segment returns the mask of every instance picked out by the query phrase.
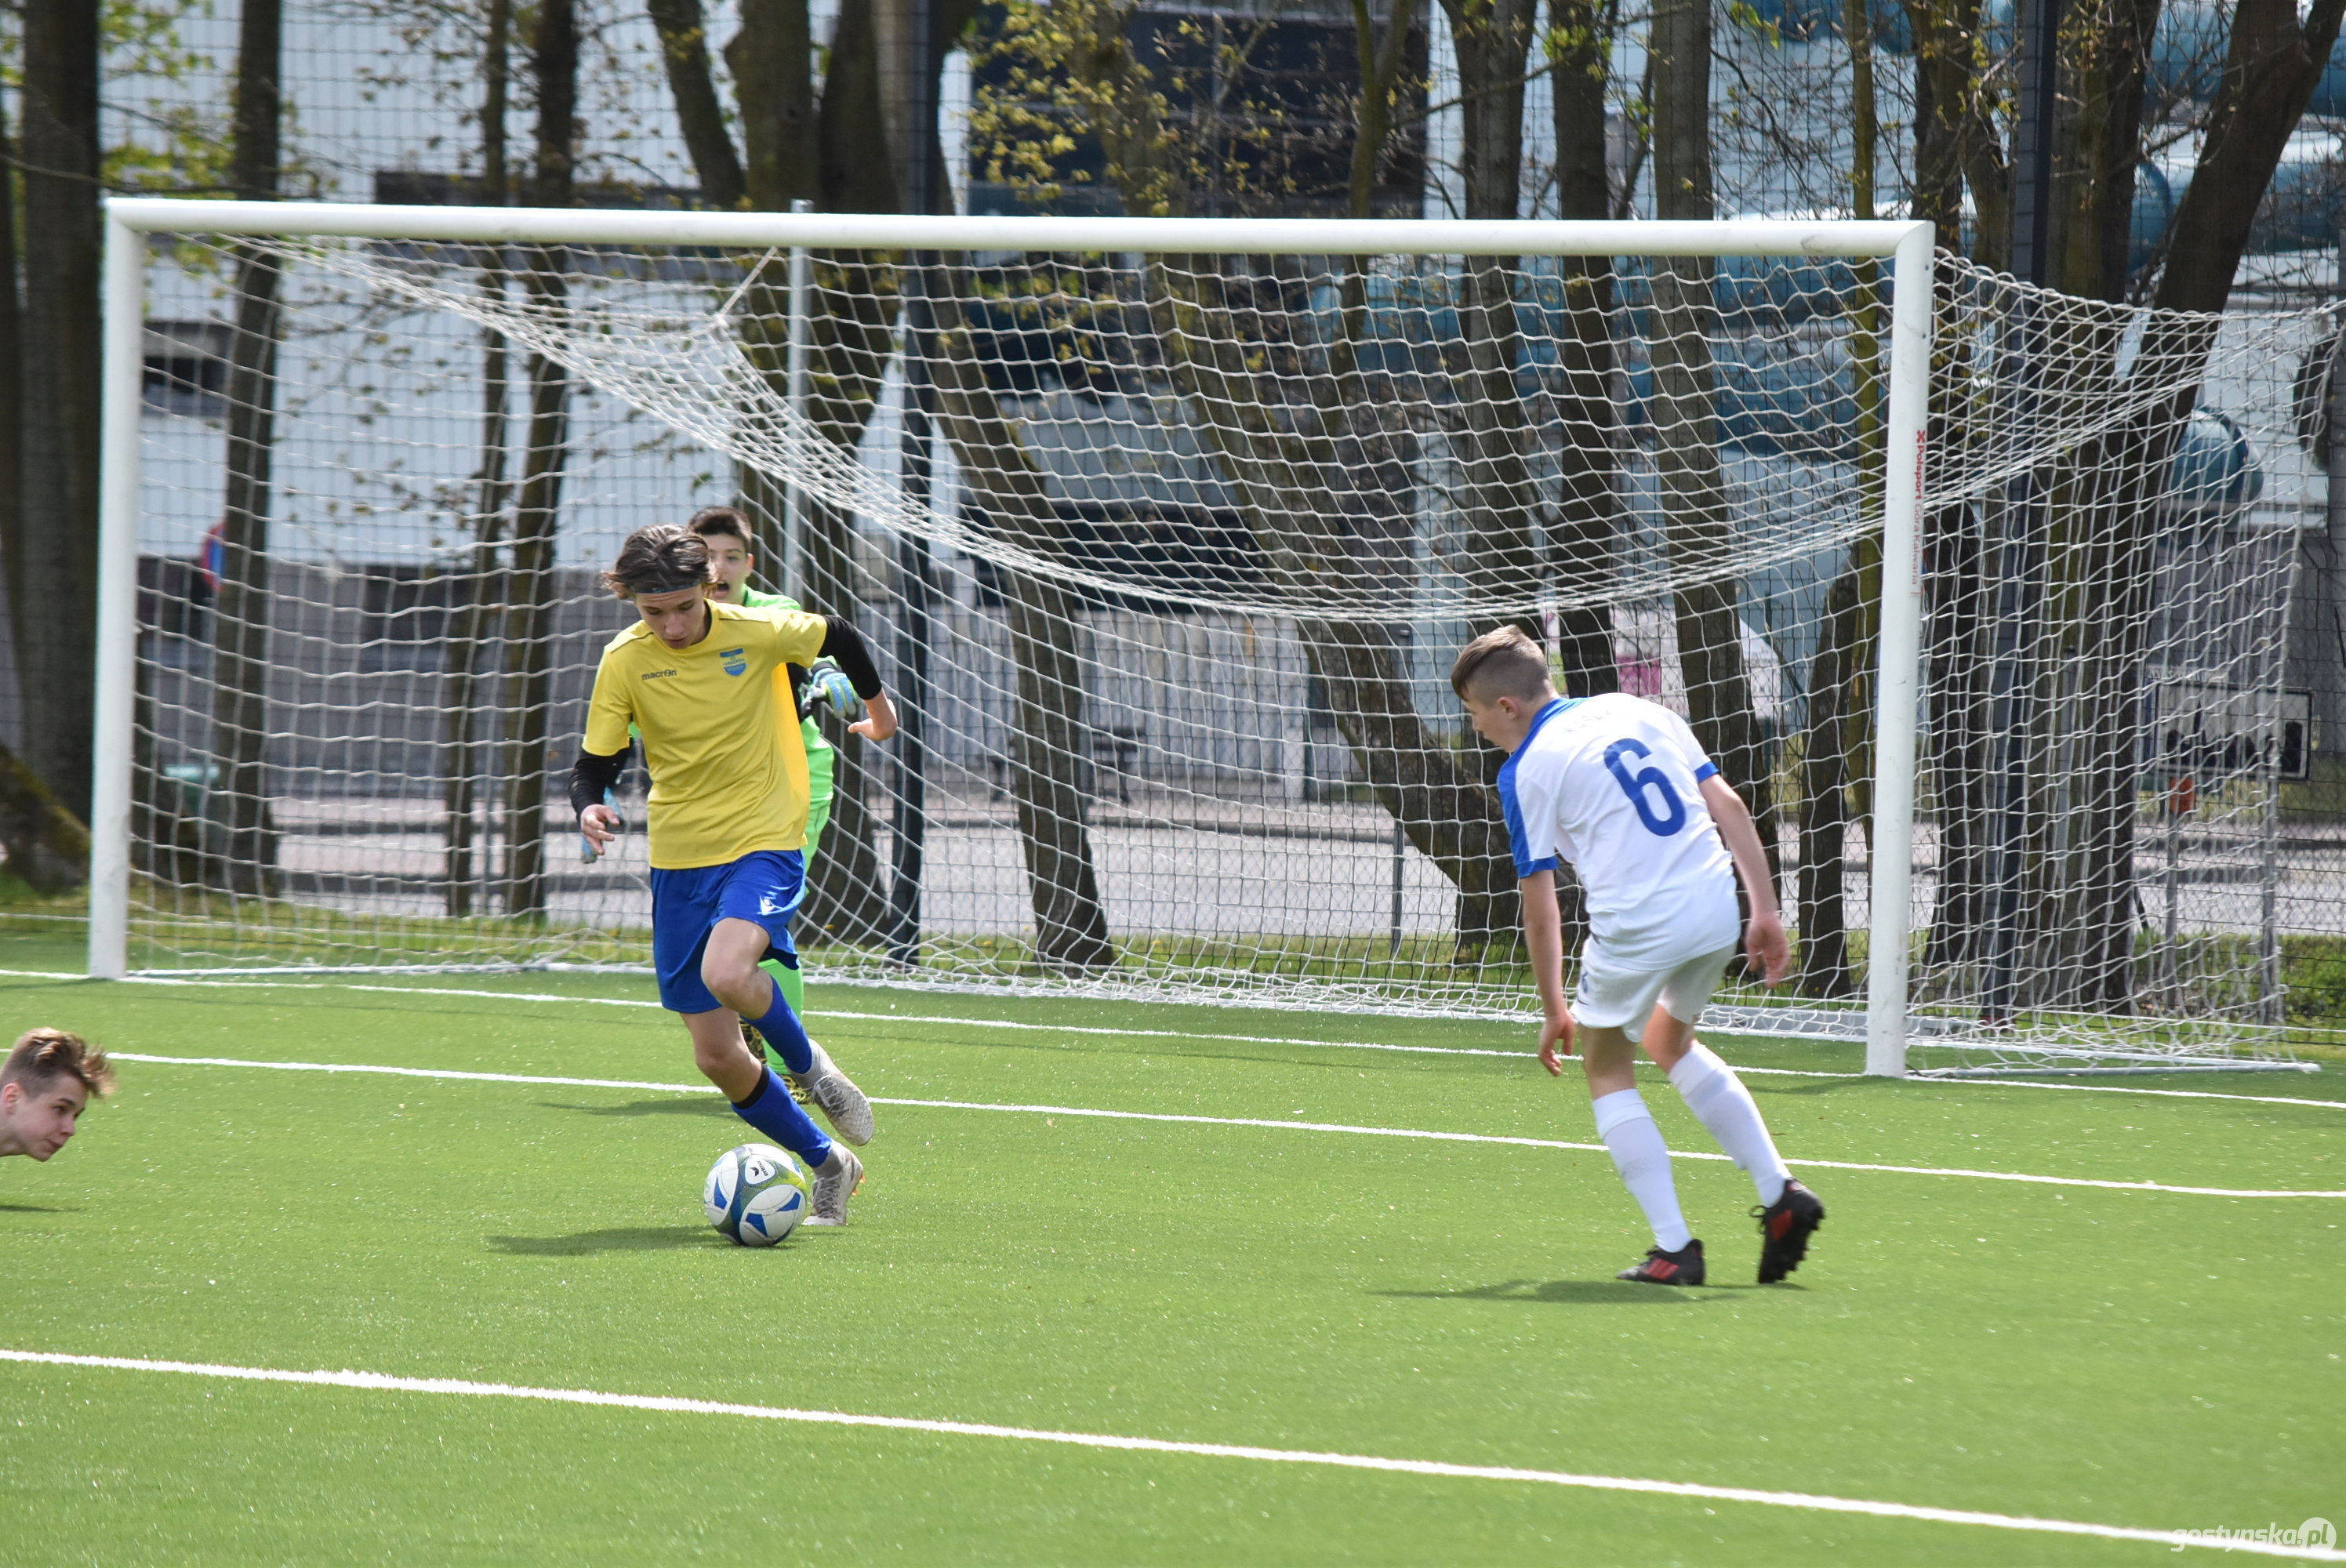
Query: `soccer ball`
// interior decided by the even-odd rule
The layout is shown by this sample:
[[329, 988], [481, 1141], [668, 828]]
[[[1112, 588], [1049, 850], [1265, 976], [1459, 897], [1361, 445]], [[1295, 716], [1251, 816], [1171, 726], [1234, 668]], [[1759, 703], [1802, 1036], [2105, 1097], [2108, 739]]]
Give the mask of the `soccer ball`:
[[811, 1177], [801, 1163], [787, 1151], [769, 1145], [751, 1142], [729, 1150], [712, 1166], [704, 1186], [704, 1207], [712, 1227], [741, 1246], [771, 1246], [788, 1236], [811, 1209]]

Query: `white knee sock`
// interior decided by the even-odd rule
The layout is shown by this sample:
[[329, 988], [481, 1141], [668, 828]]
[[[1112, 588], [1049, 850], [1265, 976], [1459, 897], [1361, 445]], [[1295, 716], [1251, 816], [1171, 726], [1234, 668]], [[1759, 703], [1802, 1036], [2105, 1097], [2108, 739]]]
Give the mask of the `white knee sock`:
[[1669, 1156], [1658, 1126], [1635, 1088], [1606, 1095], [1593, 1101], [1596, 1127], [1624, 1182], [1647, 1216], [1658, 1246], [1673, 1253], [1685, 1247], [1690, 1237], [1676, 1196]]
[[1685, 1104], [1731, 1158], [1753, 1178], [1761, 1204], [1773, 1204], [1780, 1196], [1790, 1173], [1780, 1155], [1749, 1093], [1732, 1070], [1706, 1046], [1696, 1041], [1668, 1075]]

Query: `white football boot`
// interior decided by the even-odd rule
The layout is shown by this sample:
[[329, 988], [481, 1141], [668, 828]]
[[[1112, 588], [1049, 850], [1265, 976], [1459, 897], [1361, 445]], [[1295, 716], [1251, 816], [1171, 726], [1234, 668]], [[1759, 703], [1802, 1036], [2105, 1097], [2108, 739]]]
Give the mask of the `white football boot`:
[[811, 1214], [804, 1223], [810, 1226], [838, 1227], [846, 1224], [848, 1201], [860, 1187], [865, 1174], [859, 1158], [845, 1146], [834, 1142], [833, 1150], [836, 1170], [817, 1169], [812, 1185]]
[[821, 1046], [814, 1044], [812, 1061], [805, 1074], [789, 1074], [792, 1087], [803, 1091], [803, 1100], [812, 1103], [824, 1115], [840, 1139], [858, 1148], [869, 1143], [874, 1134], [873, 1114], [866, 1095], [837, 1067]]

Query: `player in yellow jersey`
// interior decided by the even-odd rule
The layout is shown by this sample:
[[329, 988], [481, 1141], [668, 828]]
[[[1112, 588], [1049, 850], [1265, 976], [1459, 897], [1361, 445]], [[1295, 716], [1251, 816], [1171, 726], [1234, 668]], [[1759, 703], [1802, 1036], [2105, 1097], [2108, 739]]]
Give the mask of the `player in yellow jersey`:
[[[811, 1040], [760, 962], [770, 948], [790, 951], [790, 920], [802, 892], [808, 794], [802, 750], [779, 725], [771, 682], [777, 670], [830, 656], [848, 677], [869, 712], [853, 728], [876, 742], [892, 736], [897, 722], [862, 637], [842, 619], [776, 610], [753, 611], [711, 602], [708, 547], [682, 525], [660, 524], [630, 535], [603, 582], [640, 617], [605, 647], [569, 793], [583, 834], [599, 849], [609, 844], [621, 823], [604, 798], [626, 761], [631, 728], [641, 737], [652, 785], [648, 800], [654, 961], [663, 1006], [680, 1014], [693, 1043], [696, 1064], [753, 1127], [807, 1160], [816, 1172], [811, 1224], [842, 1224], [863, 1168], [846, 1145], [868, 1142], [872, 1125], [868, 1100]], [[793, 1102], [780, 1075], [742, 1043], [740, 1023], [750, 1021], [833, 1123], [837, 1145]]]
[[[861, 706], [851, 683], [832, 660], [820, 659], [812, 667], [787, 667], [773, 678], [780, 726], [785, 730], [795, 729], [802, 744], [808, 779], [809, 812], [804, 850], [811, 878], [833, 802], [836, 754], [811, 715], [816, 703], [827, 704], [845, 720], [859, 717]], [[754, 609], [801, 610], [796, 599], [756, 590], [748, 581], [755, 566], [750, 524], [738, 508], [713, 505], [699, 512], [687, 523], [688, 529], [703, 539], [710, 554], [712, 600]], [[804, 1022], [803, 980], [794, 955], [770, 956], [761, 967], [782, 990], [794, 1013]], [[745, 1021], [746, 1036], [754, 1050], [764, 1046]]]

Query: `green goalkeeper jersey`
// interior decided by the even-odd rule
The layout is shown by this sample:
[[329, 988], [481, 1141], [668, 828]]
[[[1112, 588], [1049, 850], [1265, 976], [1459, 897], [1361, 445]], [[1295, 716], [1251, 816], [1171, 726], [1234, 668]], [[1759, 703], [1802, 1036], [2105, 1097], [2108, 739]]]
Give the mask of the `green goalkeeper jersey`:
[[[833, 799], [835, 753], [812, 717], [800, 718], [809, 775], [810, 802], [806, 850], [811, 857], [829, 818]], [[801, 608], [798, 602], [785, 596], [760, 592], [743, 584], [738, 594], [741, 607], [754, 609], [775, 608], [796, 612]], [[798, 711], [798, 697], [786, 670], [777, 678], [777, 698], [794, 713]]]

